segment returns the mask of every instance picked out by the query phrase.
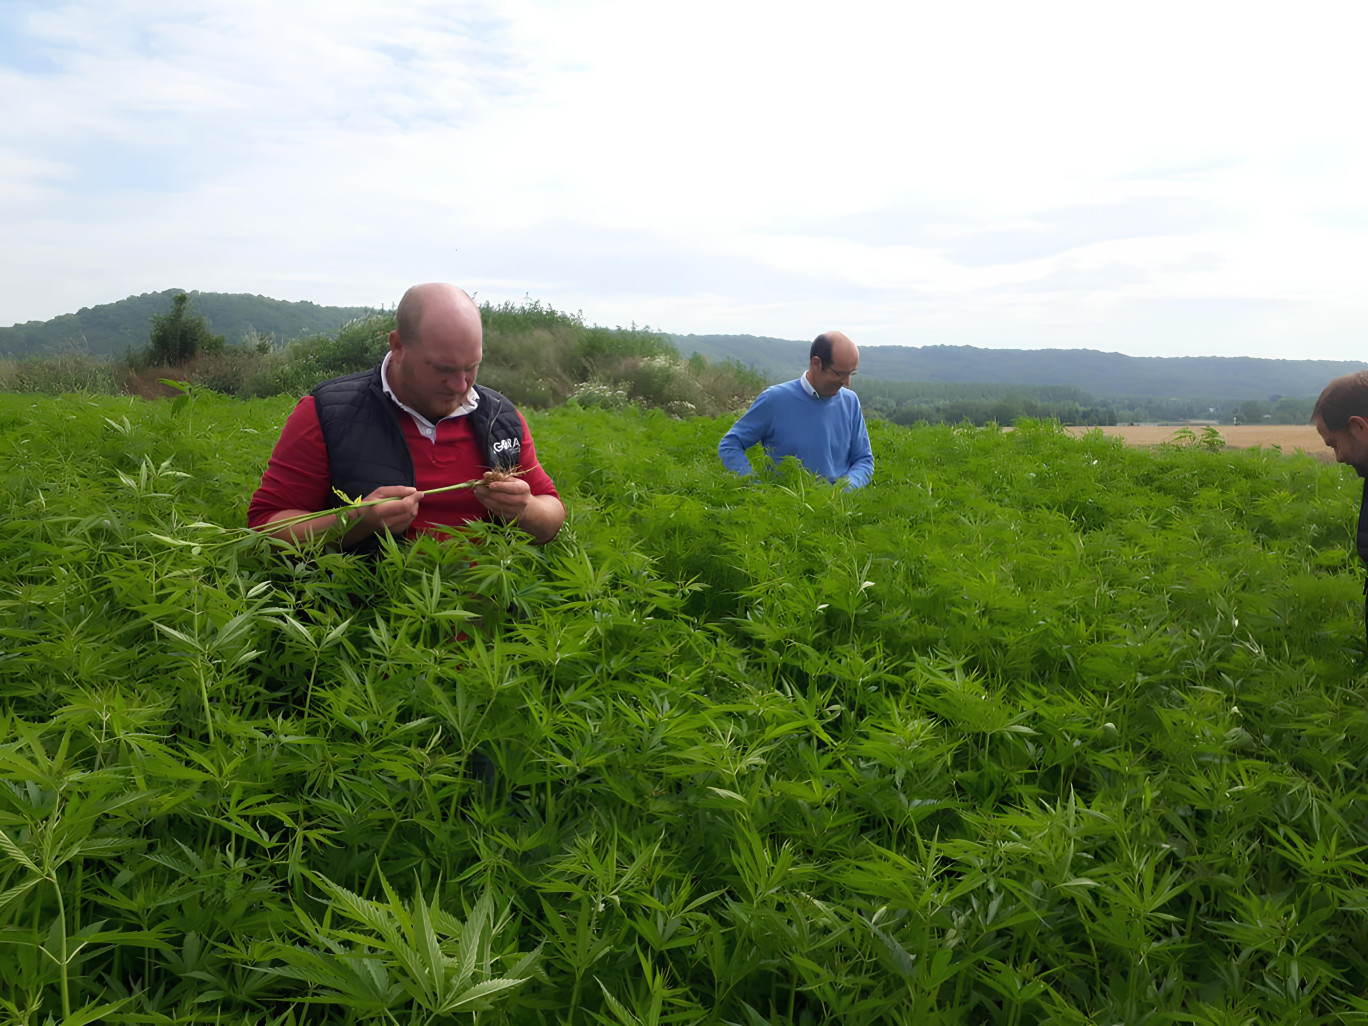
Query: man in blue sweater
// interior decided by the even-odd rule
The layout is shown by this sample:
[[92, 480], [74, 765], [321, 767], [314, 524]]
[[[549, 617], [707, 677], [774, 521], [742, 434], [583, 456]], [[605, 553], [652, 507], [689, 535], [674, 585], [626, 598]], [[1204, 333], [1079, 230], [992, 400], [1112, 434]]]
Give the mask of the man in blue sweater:
[[720, 441], [717, 453], [726, 467], [743, 476], [752, 472], [745, 451], [759, 441], [770, 459], [777, 462], [790, 455], [797, 457], [808, 470], [833, 482], [845, 479], [847, 489], [865, 486], [873, 475], [874, 461], [858, 396], [847, 387], [858, 366], [859, 354], [853, 342], [841, 332], [831, 331], [819, 335], [812, 343], [808, 370], [800, 378], [766, 388]]

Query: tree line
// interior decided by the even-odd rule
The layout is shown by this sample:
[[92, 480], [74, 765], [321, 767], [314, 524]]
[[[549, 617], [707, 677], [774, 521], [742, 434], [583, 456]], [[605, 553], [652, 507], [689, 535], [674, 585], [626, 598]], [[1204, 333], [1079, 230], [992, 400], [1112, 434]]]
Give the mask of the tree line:
[[305, 301], [292, 302], [255, 295], [204, 292], [171, 289], [128, 297], [116, 302], [91, 306], [41, 322], [33, 321], [0, 328], [0, 352], [17, 359], [71, 352], [114, 358], [139, 349], [147, 344], [150, 319], [166, 314], [177, 295], [187, 295], [192, 305], [228, 343], [252, 345], [261, 339], [278, 346], [293, 339], [337, 331], [345, 324], [377, 312], [371, 307], [328, 307]]
[[[675, 416], [716, 415], [744, 407], [767, 383], [759, 374], [731, 360], [713, 361], [697, 353], [684, 360], [668, 335], [643, 326], [609, 327], [586, 324], [582, 318], [529, 299], [521, 303], [481, 304], [486, 354], [479, 380], [527, 408], [544, 409], [565, 404], [608, 409], [636, 405], [662, 409]], [[388, 349], [388, 336], [395, 326], [395, 312], [370, 312], [332, 332], [320, 332], [279, 345], [258, 335], [233, 342], [214, 330], [189, 293], [171, 296], [170, 310], [152, 315], [141, 346], [118, 358], [101, 360], [80, 352], [0, 363], [0, 390], [49, 393], [80, 392], [151, 395], [165, 392], [166, 382], [243, 398], [306, 393], [323, 380], [376, 366]]]
[[1072, 385], [1012, 385], [890, 381], [860, 376], [851, 385], [860, 396], [866, 413], [899, 424], [1013, 424], [1021, 418], [1058, 421], [1063, 424], [1088, 426], [1181, 421], [1203, 421], [1224, 424], [1266, 423], [1279, 424], [1304, 424], [1309, 421], [1314, 396], [1274, 397], [1267, 399], [1225, 398], [1183, 398], [1136, 396], [1098, 397]]
[[[118, 357], [101, 358], [80, 349], [0, 361], [0, 390], [43, 392], [81, 391], [155, 394], [167, 378], [241, 398], [305, 392], [326, 378], [373, 366], [384, 354], [395, 313], [361, 308], [325, 308], [253, 297], [171, 291], [137, 298], [157, 300], [155, 307], [131, 301], [79, 311], [83, 323], [97, 323], [119, 309], [125, 339], [129, 310], [141, 311], [141, 336]], [[679, 416], [718, 414], [744, 408], [767, 383], [799, 373], [807, 351], [794, 342], [789, 366], [765, 371], [706, 344], [717, 337], [671, 335], [642, 326], [603, 328], [529, 298], [520, 303], [482, 304], [487, 345], [482, 380], [527, 407], [547, 408], [568, 402], [612, 408], [631, 404], [659, 407]], [[1012, 424], [1023, 418], [1086, 426], [1152, 422], [1203, 421], [1218, 423], [1307, 423], [1312, 396], [1105, 396], [1068, 384], [1019, 384], [897, 380], [878, 372], [884, 347], [868, 347], [861, 375], [852, 384], [869, 416], [900, 424]], [[246, 314], [264, 315], [283, 307], [304, 320], [269, 321], [278, 327], [356, 314], [337, 324], [284, 342], [275, 334], [243, 329]], [[223, 306], [236, 310], [236, 335], [200, 305]], [[752, 339], [766, 353], [781, 341]]]
[[[1363, 368], [1363, 361], [1226, 357], [1137, 357], [1088, 349], [1013, 350], [941, 345], [913, 346], [888, 344], [861, 346], [860, 378], [907, 383], [955, 384], [972, 383], [1004, 389], [1070, 385], [1093, 397], [1112, 397], [1119, 415], [1126, 404], [1120, 397], [1179, 399], [1209, 405], [1241, 404], [1252, 399], [1273, 407], [1282, 396], [1315, 396], [1333, 377]], [[809, 342], [740, 335], [674, 335], [681, 352], [698, 351], [714, 359], [735, 358], [775, 380], [793, 376], [793, 368], [806, 365]]]

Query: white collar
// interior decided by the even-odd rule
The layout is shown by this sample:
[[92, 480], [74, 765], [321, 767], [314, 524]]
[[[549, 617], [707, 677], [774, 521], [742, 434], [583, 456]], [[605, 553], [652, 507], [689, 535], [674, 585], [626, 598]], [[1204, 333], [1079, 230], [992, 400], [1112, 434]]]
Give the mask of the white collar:
[[[388, 370], [391, 354], [387, 352], [381, 366], [382, 387], [386, 395], [413, 418], [421, 433], [430, 440], [434, 438], [436, 433], [436, 425], [420, 413], [398, 399], [388, 382]], [[478, 404], [478, 395], [472, 385], [464, 402], [452, 413], [440, 419], [445, 420], [467, 415], [475, 410]]]

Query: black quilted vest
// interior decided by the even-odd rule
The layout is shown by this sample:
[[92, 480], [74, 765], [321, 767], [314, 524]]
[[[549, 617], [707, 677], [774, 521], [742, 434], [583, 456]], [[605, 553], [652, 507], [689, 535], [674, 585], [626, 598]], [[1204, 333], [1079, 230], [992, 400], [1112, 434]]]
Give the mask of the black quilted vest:
[[[1364, 487], [1364, 493], [1361, 502], [1360, 514], [1356, 534], [1356, 547], [1362, 561], [1368, 564], [1368, 478], [1365, 478]], [[1368, 594], [1368, 584], [1365, 584], [1366, 592]]]
[[[328, 454], [332, 486], [356, 499], [384, 485], [414, 485], [413, 462], [398, 418], [407, 415], [383, 393], [379, 366], [371, 370], [333, 379], [320, 384], [311, 392]], [[515, 406], [499, 392], [477, 385], [478, 405], [467, 417], [475, 437], [480, 441], [486, 469], [516, 469], [520, 461], [522, 423]]]

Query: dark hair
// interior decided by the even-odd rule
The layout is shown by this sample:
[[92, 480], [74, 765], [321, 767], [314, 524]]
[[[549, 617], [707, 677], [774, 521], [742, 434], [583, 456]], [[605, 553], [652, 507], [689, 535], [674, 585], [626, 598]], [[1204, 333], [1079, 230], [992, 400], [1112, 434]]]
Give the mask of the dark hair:
[[1351, 416], [1368, 417], [1368, 370], [1361, 370], [1333, 379], [1321, 393], [1313, 409], [1312, 420], [1319, 418], [1326, 428], [1331, 431], [1343, 430]]
[[820, 359], [823, 370], [829, 369], [833, 361], [833, 350], [832, 341], [825, 332], [817, 336], [811, 344], [809, 360], [815, 357]]

